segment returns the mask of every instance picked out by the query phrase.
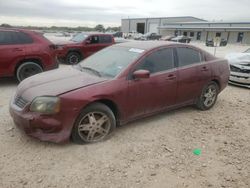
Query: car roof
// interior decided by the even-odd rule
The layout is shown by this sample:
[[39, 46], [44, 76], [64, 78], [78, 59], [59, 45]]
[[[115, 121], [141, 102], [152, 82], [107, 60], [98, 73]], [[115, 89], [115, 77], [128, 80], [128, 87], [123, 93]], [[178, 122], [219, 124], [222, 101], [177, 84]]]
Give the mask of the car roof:
[[131, 41], [133, 42], [128, 42], [116, 44], [115, 46], [125, 47], [130, 48], [136, 48], [145, 50], [149, 50], [160, 47], [173, 46], [173, 45], [176, 46], [191, 46], [187, 44], [182, 44], [173, 42], [165, 41]]
[[24, 32], [26, 33], [35, 32], [32, 30], [20, 28], [16, 28], [14, 27], [10, 28], [0, 27], [0, 31], [4, 31], [19, 32]]
[[0, 31], [16, 31], [16, 32], [20, 31], [20, 29], [14, 28], [10, 28], [0, 27]]
[[112, 36], [112, 34], [106, 33], [92, 32], [82, 32], [78, 34], [85, 34], [89, 36], [96, 35], [105, 35]]

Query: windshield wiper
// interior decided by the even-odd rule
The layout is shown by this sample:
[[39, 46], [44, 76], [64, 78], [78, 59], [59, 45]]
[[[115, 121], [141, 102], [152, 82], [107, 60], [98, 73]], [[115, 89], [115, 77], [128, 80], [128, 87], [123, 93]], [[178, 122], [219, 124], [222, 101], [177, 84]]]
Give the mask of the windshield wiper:
[[98, 71], [89, 67], [81, 67], [81, 71], [82, 70], [84, 69], [92, 72], [100, 77], [102, 77], [101, 73]]

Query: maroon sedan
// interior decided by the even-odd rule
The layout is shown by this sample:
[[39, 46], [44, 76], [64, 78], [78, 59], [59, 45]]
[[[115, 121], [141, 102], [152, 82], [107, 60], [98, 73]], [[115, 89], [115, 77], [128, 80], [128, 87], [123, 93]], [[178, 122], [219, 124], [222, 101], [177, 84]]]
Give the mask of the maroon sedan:
[[228, 62], [223, 59], [219, 59], [202, 50], [190, 45], [172, 43], [166, 42], [152, 41], [150, 42], [134, 42], [117, 44], [102, 50], [84, 60], [77, 65], [63, 69], [51, 71], [34, 76], [25, 80], [19, 85], [15, 95], [11, 101], [10, 108], [10, 112], [16, 125], [22, 129], [29, 135], [45, 141], [60, 142], [66, 141], [71, 137], [76, 143], [93, 142], [105, 139], [114, 129], [118, 125], [127, 123], [136, 119], [148, 116], [164, 111], [188, 105], [195, 105], [202, 110], [208, 110], [215, 104], [218, 94], [227, 86], [229, 77], [229, 69]]

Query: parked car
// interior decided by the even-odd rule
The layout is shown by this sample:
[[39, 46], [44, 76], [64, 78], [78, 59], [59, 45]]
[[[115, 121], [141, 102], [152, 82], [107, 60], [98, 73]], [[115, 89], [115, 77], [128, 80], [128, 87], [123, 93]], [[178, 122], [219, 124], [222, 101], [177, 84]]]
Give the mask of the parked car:
[[133, 42], [121, 43], [104, 49], [89, 57], [78, 64], [67, 69], [61, 69], [40, 74], [24, 81], [19, 85], [15, 95], [10, 102], [10, 113], [16, 125], [22, 129], [29, 135], [45, 141], [60, 142], [66, 141], [72, 138], [74, 142], [80, 143], [89, 142], [95, 142], [105, 139], [114, 129], [118, 125], [124, 124], [134, 120], [152, 115], [163, 111], [177, 108], [188, 105], [195, 105], [202, 110], [208, 110], [215, 104], [218, 94], [227, 86], [229, 75], [229, 66], [227, 60], [219, 59], [208, 53], [194, 46], [176, 43], [171, 43], [163, 41], [137, 41]]
[[123, 36], [123, 32], [118, 31], [118, 32], [113, 33], [113, 37], [115, 37], [122, 38]]
[[124, 38], [127, 39], [136, 39], [141, 37], [142, 35], [143, 34], [136, 32], [138, 31], [132, 31], [128, 33], [126, 33], [124, 34]]
[[123, 32], [119, 31], [114, 32], [116, 31], [106, 31], [105, 34], [109, 34], [113, 35], [114, 38], [122, 38], [123, 36]]
[[226, 55], [225, 57], [228, 61], [230, 65], [230, 75], [229, 82], [232, 84], [245, 87], [250, 88], [250, 49], [249, 49], [242, 53], [234, 53]]
[[135, 40], [158, 40], [163, 36], [156, 34], [158, 33], [156, 33], [149, 32], [139, 37], [135, 38]]
[[191, 38], [186, 36], [180, 35], [182, 36], [178, 36], [176, 37], [171, 39], [171, 41], [175, 42], [184, 43], [190, 43], [191, 39]]
[[[212, 39], [208, 39], [206, 42], [206, 46], [209, 46], [214, 47], [214, 40]], [[220, 46], [226, 46], [227, 44], [227, 40], [225, 39], [221, 39], [219, 47]]]
[[57, 45], [59, 50], [58, 53], [58, 58], [59, 58], [61, 62], [65, 62], [68, 64], [76, 64], [80, 62], [83, 59], [106, 47], [115, 44], [114, 40], [113, 35], [109, 34], [104, 34], [100, 33], [94, 34], [79, 33], [70, 40], [69, 42], [65, 43], [58, 43]]
[[176, 37], [174, 36], [165, 36], [161, 38], [160, 39], [160, 40], [165, 41], [172, 41], [170, 40]]
[[121, 43], [127, 42], [131, 42], [133, 40], [121, 38], [116, 38], [114, 39], [116, 44]]
[[14, 29], [0, 28], [0, 77], [16, 77], [19, 82], [30, 76], [49, 70], [54, 69], [58, 67], [58, 63], [56, 59], [56, 46], [48, 40], [40, 33], [32, 31], [21, 29]]

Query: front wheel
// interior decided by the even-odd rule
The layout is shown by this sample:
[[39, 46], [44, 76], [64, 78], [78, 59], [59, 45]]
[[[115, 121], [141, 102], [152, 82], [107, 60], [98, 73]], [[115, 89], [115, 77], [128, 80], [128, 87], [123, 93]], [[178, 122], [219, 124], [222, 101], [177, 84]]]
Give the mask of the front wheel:
[[219, 93], [219, 88], [216, 82], [211, 82], [206, 86], [204, 87], [200, 96], [196, 104], [197, 107], [202, 110], [207, 110], [211, 108], [212, 108], [215, 103], [217, 99], [218, 91]]
[[81, 61], [81, 57], [79, 53], [75, 52], [69, 52], [67, 55], [66, 60], [68, 65], [69, 64], [73, 65], [79, 63]]
[[73, 142], [81, 144], [84, 143], [91, 143], [100, 141], [106, 139], [111, 132], [113, 131], [116, 126], [116, 122], [115, 117], [113, 113], [110, 108], [103, 104], [99, 103], [93, 103], [85, 108], [80, 114], [76, 121], [72, 131], [72, 138]]

